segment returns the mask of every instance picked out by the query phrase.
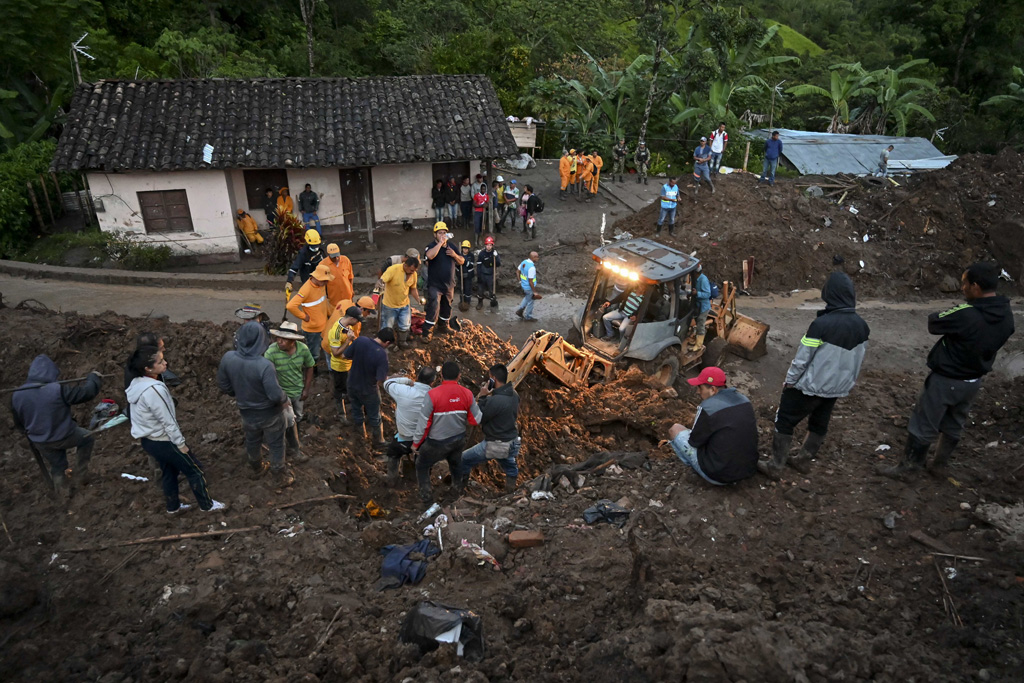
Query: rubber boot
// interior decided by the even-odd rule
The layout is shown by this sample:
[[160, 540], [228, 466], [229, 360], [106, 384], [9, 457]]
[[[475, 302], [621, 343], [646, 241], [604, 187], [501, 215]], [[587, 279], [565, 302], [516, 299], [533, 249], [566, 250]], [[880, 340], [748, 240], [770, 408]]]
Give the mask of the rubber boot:
[[450, 330], [448, 321], [442, 320], [439, 319], [438, 323], [435, 325], [434, 334], [445, 335], [449, 334]]
[[383, 423], [374, 427], [369, 427], [372, 438], [372, 448], [376, 451], [382, 451], [387, 447], [387, 443], [384, 438], [383, 433]]
[[75, 467], [72, 473], [72, 484], [74, 488], [84, 487], [90, 482], [89, 463], [89, 459], [83, 460], [79, 458]]
[[898, 480], [903, 479], [905, 475], [914, 473], [922, 469], [925, 465], [930, 444], [920, 440], [912, 434], [908, 434], [904, 455], [896, 465], [887, 467], [879, 466], [876, 471], [881, 475]]
[[481, 310], [483, 307], [483, 298], [479, 297], [478, 298], [478, 302], [476, 306], [476, 310]]
[[668, 227], [668, 233], [670, 236], [674, 236], [674, 223], [670, 223]]
[[389, 457], [387, 467], [387, 477], [386, 482], [388, 486], [393, 488], [397, 485], [399, 478], [400, 458], [393, 457]]
[[409, 332], [407, 329], [406, 331], [398, 330], [396, 337], [396, 344], [398, 350], [403, 350], [408, 348]]
[[690, 350], [691, 352], [695, 352], [703, 348], [703, 343], [706, 336], [702, 334], [697, 336], [696, 334], [694, 343]]
[[775, 480], [779, 479], [786, 464], [793, 437], [792, 435], [787, 435], [775, 432], [773, 439], [773, 446], [772, 459], [768, 461], [758, 461], [757, 466], [759, 471], [763, 474]]
[[420, 500], [423, 505], [430, 506], [433, 502], [433, 496], [432, 487], [429, 483], [426, 485], [420, 485], [418, 491]]
[[273, 485], [280, 488], [284, 488], [290, 486], [295, 480], [294, 476], [288, 467], [283, 467], [283, 468], [272, 470], [272, 475]]
[[70, 489], [68, 480], [64, 472], [59, 472], [55, 473], [51, 472], [51, 477], [56, 500], [58, 504], [63, 505], [67, 504], [70, 496]]
[[655, 235], [660, 235], [662, 228], [662, 224], [656, 224], [655, 229]]
[[619, 182], [622, 183], [624, 182], [624, 178], [621, 174], [619, 177]]
[[797, 455], [790, 459], [788, 464], [793, 468], [802, 474], [809, 474], [811, 469], [811, 461], [817, 454], [824, 439], [824, 435], [808, 432], [800, 451]]
[[636, 182], [638, 184], [642, 183], [641, 182], [641, 178], [638, 174]]
[[559, 199], [563, 201], [567, 200], [567, 194], [566, 190], [562, 189], [564, 190], [560, 190]]
[[644, 185], [648, 185], [648, 178], [646, 177], [644, 177], [643, 182]]
[[711, 190], [711, 193], [714, 194], [715, 192], [715, 187], [714, 183], [709, 180], [708, 182], [710, 186]]
[[517, 476], [506, 475], [505, 488], [505, 493], [510, 494], [515, 492], [517, 485]]
[[951, 458], [952, 453], [959, 443], [959, 439], [955, 439], [945, 434], [940, 434], [939, 438], [936, 444], [936, 451], [932, 462], [929, 469], [943, 469], [948, 465]]

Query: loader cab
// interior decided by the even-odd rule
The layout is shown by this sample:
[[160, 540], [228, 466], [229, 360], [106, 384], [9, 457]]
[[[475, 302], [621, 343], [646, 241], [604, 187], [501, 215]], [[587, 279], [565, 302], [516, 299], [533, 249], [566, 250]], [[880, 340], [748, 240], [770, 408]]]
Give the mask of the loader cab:
[[[573, 324], [584, 347], [610, 360], [631, 359], [639, 361], [651, 361], [667, 348], [680, 346], [688, 331], [693, 305], [684, 292], [690, 275], [697, 268], [698, 260], [688, 255], [647, 239], [635, 239], [603, 246], [592, 253], [597, 266], [594, 282], [586, 304]], [[641, 300], [630, 320], [622, 315], [607, 315], [620, 310], [632, 294], [634, 307], [638, 296]]]

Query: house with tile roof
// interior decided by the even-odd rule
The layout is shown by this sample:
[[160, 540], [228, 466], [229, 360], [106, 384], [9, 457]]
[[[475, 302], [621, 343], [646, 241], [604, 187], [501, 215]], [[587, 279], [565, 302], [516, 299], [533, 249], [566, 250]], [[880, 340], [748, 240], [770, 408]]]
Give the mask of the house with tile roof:
[[298, 196], [308, 182], [320, 196], [319, 214], [325, 235], [361, 228], [372, 232], [373, 225], [431, 218], [430, 193], [434, 178], [485, 173], [491, 160], [515, 154], [518, 150], [491, 82], [480, 74], [388, 77], [102, 81], [77, 87], [51, 169], [85, 173], [102, 230], [131, 232], [143, 240], [169, 244], [176, 253], [199, 255], [204, 260], [238, 260], [239, 238], [234, 225], [235, 210], [242, 208], [264, 226], [263, 200], [266, 188], [289, 187], [298, 211]]

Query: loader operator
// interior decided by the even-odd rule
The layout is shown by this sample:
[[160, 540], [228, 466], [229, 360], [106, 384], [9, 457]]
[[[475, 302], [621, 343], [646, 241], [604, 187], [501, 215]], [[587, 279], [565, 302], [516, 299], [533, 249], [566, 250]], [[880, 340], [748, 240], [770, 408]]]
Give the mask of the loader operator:
[[622, 280], [614, 284], [613, 296], [602, 305], [602, 309], [607, 311], [602, 317], [605, 339], [613, 339], [615, 332], [615, 322], [621, 321], [618, 327], [619, 338], [624, 339], [628, 336], [629, 330], [636, 322], [636, 315], [643, 301], [643, 294], [639, 286], [627, 290], [627, 285]]

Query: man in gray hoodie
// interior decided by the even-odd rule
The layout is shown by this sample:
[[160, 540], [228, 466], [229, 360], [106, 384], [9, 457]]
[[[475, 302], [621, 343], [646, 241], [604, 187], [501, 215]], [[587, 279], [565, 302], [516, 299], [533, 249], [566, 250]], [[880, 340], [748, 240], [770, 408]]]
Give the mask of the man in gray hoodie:
[[288, 486], [295, 480], [285, 463], [285, 422], [284, 407], [288, 399], [278, 382], [275, 366], [263, 356], [269, 345], [267, 332], [259, 322], [251, 321], [241, 326], [235, 336], [236, 350], [227, 352], [222, 358], [217, 375], [217, 384], [222, 391], [235, 398], [241, 416], [248, 462], [257, 477], [265, 473], [269, 466], [262, 459], [262, 445], [265, 441], [270, 451], [270, 469], [278, 486]]
[[837, 400], [848, 395], [856, 383], [866, 351], [870, 331], [868, 325], [856, 312], [856, 300], [853, 282], [844, 272], [833, 271], [820, 292], [826, 308], [819, 312], [800, 341], [800, 345], [787, 373], [776, 417], [772, 460], [758, 463], [758, 469], [769, 477], [778, 478], [786, 464], [795, 426], [807, 418], [807, 435], [799, 454], [789, 462], [792, 467], [802, 473], [808, 473], [811, 459], [816, 456], [826, 434], [832, 411]]
[[59, 499], [64, 501], [68, 495], [68, 484], [65, 473], [68, 468], [67, 450], [76, 448], [77, 461], [73, 483], [77, 485], [85, 485], [94, 439], [90, 432], [76, 424], [71, 414], [70, 406], [91, 401], [98, 395], [101, 385], [101, 375], [95, 371], [91, 372], [82, 385], [58, 384], [59, 368], [46, 354], [40, 354], [31, 363], [26, 382], [13, 393], [11, 404], [15, 424], [25, 434], [49, 465], [52, 482]]

